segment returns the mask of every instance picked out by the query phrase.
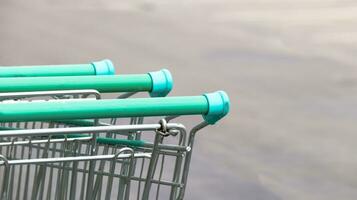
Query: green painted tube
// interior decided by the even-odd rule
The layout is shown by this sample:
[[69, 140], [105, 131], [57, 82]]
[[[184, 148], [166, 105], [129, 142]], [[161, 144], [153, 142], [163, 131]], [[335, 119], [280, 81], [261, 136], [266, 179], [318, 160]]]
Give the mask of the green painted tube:
[[74, 76], [52, 77], [34, 77], [12, 78], [6, 78], [0, 79], [0, 92], [16, 92], [39, 91], [44, 91], [67, 90], [94, 89], [100, 92], [130, 92], [147, 91], [151, 91], [152, 87], [152, 82], [151, 77], [147, 74], [140, 74], [138, 75], [124, 75], [102, 76]]
[[111, 92], [149, 92], [151, 97], [164, 97], [171, 91], [173, 84], [173, 80], [170, 72], [166, 68], [158, 71], [145, 74], [119, 75], [105, 76], [65, 76], [43, 77], [32, 77], [10, 78], [0, 78], [0, 92], [18, 92], [41, 91], [72, 90], [94, 89], [102, 93]]
[[[95, 120], [85, 120], [81, 119], [83, 120], [61, 120], [51, 121], [53, 122], [61, 124], [64, 124], [72, 126], [94, 126], [96, 125]], [[1, 131], [1, 126], [0, 129]]]
[[226, 115], [229, 110], [229, 100], [227, 95], [222, 91], [198, 96], [174, 97], [162, 98], [164, 97], [152, 98], [120, 99], [102, 100], [86, 100], [52, 101], [41, 101], [12, 103], [4, 103], [0, 104], [0, 122], [38, 121], [64, 120], [79, 119], [114, 118], [138, 117], [153, 116], [188, 115], [203, 115], [205, 120], [209, 123], [213, 124]]
[[[113, 138], [99, 137], [95, 140], [98, 144], [115, 145], [119, 145], [135, 147], [143, 147], [146, 143], [146, 141], [142, 140], [133, 140], [123, 139]], [[55, 139], [64, 138], [76, 138], [87, 137], [91, 137], [91, 135], [85, 134], [69, 134], [65, 135], [58, 135], [50, 137], [52, 138], [57, 138]]]
[[91, 64], [75, 64], [73, 65], [57, 65], [35, 66], [26, 66], [0, 67], [0, 76], [1, 78], [12, 77], [31, 77], [54, 76], [70, 76], [91, 75], [95, 75], [95, 70]]
[[78, 64], [56, 65], [20, 66], [0, 66], [0, 78], [17, 77], [31, 77], [54, 76], [72, 76], [95, 75], [111, 75], [115, 74], [115, 70], [114, 66], [110, 60], [106, 59], [101, 61], [94, 62], [87, 64]]
[[145, 141], [141, 140], [136, 140], [118, 139], [112, 138], [98, 137], [96, 141], [100, 144], [115, 145], [121, 145], [133, 147], [143, 147], [146, 143]]
[[138, 116], [153, 116], [176, 115], [205, 114], [208, 112], [208, 102], [204, 96], [195, 96], [191, 97], [183, 97], [151, 98], [122, 99], [100, 100], [85, 100], [63, 101], [31, 102], [9, 103], [4, 103], [0, 105], [0, 122], [11, 121], [30, 121], [53, 120], [80, 119], [105, 118], [135, 117]]

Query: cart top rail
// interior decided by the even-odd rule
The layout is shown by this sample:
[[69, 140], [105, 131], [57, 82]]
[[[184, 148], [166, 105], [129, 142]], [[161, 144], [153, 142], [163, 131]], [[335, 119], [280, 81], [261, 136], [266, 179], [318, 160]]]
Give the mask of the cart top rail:
[[203, 115], [204, 120], [209, 124], [213, 124], [225, 116], [229, 111], [230, 102], [226, 93], [222, 91], [210, 93], [199, 96], [171, 97], [161, 98], [112, 99], [110, 100], [81, 100], [59, 101], [45, 101], [0, 103], [0, 122], [42, 121], [51, 120], [84, 119], [113, 118], [136, 117], [154, 116], [199, 115]]
[[148, 91], [152, 97], [166, 96], [171, 91], [173, 84], [173, 80], [169, 71], [165, 69], [162, 70], [145, 74], [118, 75], [106, 76], [64, 76], [42, 77], [32, 77], [10, 78], [6, 78], [0, 79], [0, 92], [18, 92], [41, 91], [75, 90], [95, 89], [99, 92], [141, 92]]
[[95, 75], [115, 75], [115, 68], [113, 64], [110, 60], [106, 59], [100, 61], [94, 62], [87, 64], [77, 64], [55, 65], [45, 65], [23, 66], [0, 66], [0, 78], [13, 77], [33, 77], [56, 76], [72, 76]]

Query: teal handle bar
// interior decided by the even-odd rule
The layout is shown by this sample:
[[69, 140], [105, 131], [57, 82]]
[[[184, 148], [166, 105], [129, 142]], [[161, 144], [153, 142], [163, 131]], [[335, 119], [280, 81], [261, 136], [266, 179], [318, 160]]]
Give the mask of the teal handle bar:
[[78, 64], [56, 65], [49, 65], [27, 66], [0, 66], [0, 78], [17, 77], [32, 77], [55, 76], [72, 76], [95, 75], [111, 75], [115, 74], [115, 68], [111, 61], [107, 59], [95, 62], [87, 64]]
[[17, 92], [40, 91], [70, 90], [94, 89], [100, 92], [135, 92], [148, 91], [152, 97], [166, 96], [171, 91], [173, 84], [173, 80], [169, 71], [165, 69], [158, 71], [145, 74], [123, 75], [101, 76], [65, 76], [43, 77], [32, 77], [10, 78], [6, 78], [0, 79], [0, 92]]
[[226, 93], [222, 91], [207, 94], [200, 96], [170, 97], [121, 99], [99, 100], [80, 100], [58, 101], [42, 101], [10, 103], [4, 103], [0, 104], [0, 122], [40, 121], [83, 119], [113, 118], [134, 117], [157, 116], [184, 115], [202, 115], [207, 123], [213, 124], [225, 116], [229, 111], [229, 99]]

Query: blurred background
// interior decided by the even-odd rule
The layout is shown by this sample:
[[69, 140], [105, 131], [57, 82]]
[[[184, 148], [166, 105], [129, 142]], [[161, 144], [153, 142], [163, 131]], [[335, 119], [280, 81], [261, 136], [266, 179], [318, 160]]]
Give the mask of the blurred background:
[[[231, 96], [231, 114], [217, 124], [199, 133], [191, 166], [186, 199], [217, 199], [272, 200], [286, 199], [293, 200], [314, 200], [357, 199], [357, 122], [357, 2], [348, 0], [198, 0], [192, 1], [144, 0], [119, 1], [115, 0], [0, 0], [0, 65], [20, 65], [82, 63], [108, 58], [116, 65], [118, 74], [141, 73], [167, 68], [172, 72], [175, 83], [172, 95], [196, 95], [223, 89]], [[187, 123], [195, 124], [200, 118], [187, 118]]]

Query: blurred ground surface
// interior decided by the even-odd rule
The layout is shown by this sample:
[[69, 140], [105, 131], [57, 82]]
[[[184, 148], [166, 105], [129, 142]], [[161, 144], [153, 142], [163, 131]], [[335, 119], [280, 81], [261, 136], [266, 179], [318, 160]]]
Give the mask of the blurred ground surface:
[[142, 73], [166, 67], [174, 74], [175, 86], [172, 95], [195, 95], [222, 89], [227, 91], [231, 98], [232, 108], [230, 116], [215, 126], [207, 128], [197, 138], [186, 199], [239, 199], [250, 200], [265, 199], [313, 200], [357, 199], [357, 145], [357, 60], [357, 3], [346, 0], [301, 0], [233, 1], [225, 0], [167, 1], [133, 0], [124, 2], [120, 1], [40, 0], [25, 1], [1, 0], [0, 5], [0, 65], [9, 65], [81, 63], [109, 57], [117, 65], [119, 73]]

